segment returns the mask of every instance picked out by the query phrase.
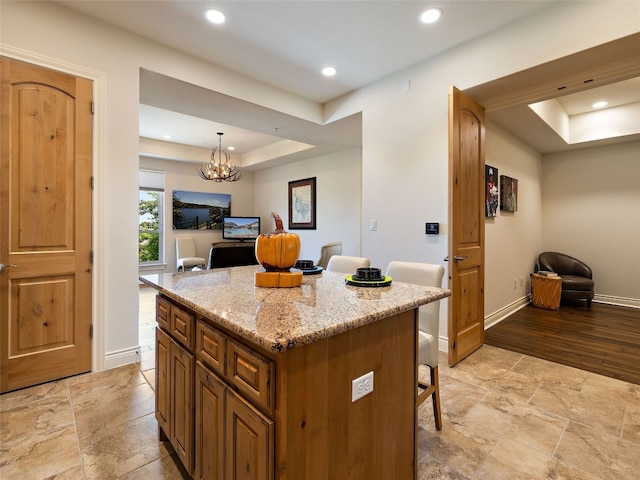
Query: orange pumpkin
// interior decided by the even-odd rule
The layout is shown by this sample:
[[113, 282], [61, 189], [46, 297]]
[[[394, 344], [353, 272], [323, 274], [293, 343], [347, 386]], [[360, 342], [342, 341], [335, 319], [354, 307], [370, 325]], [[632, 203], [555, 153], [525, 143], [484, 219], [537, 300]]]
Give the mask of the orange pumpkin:
[[286, 232], [283, 227], [283, 223], [281, 217], [273, 211], [272, 215], [275, 221], [276, 229], [270, 233], [258, 235], [255, 245], [255, 251], [258, 262], [264, 267], [266, 271], [287, 271], [294, 266], [299, 257], [300, 249], [300, 239], [297, 234]]

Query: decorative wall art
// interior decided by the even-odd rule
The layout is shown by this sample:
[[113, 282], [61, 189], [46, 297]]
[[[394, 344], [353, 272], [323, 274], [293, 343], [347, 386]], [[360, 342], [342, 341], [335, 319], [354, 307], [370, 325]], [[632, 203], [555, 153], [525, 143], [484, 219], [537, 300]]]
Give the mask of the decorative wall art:
[[498, 169], [489, 165], [485, 165], [485, 217], [497, 217], [497, 210], [499, 202], [498, 187], [497, 181], [498, 179]]
[[518, 180], [507, 176], [501, 175], [500, 178], [500, 209], [509, 212], [516, 212], [518, 202], [517, 198], [518, 194]]
[[316, 229], [316, 177], [289, 182], [288, 204], [289, 208], [289, 229]]
[[231, 195], [227, 194], [193, 192], [173, 190], [173, 229], [196, 229], [203, 230], [208, 229], [221, 230], [223, 223], [223, 217], [230, 216], [231, 210]]

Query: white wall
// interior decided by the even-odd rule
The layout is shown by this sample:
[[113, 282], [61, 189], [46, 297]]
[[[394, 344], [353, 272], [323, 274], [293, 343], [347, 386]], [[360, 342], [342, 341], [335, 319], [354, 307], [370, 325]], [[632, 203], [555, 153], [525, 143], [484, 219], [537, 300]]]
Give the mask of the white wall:
[[142, 268], [140, 274], [176, 272], [175, 237], [192, 236], [196, 242], [198, 256], [207, 257], [212, 242], [223, 241], [220, 231], [194, 230], [171, 230], [171, 191], [178, 190], [231, 194], [232, 214], [240, 216], [261, 216], [261, 233], [272, 231], [275, 227], [271, 212], [278, 212], [288, 230], [288, 182], [305, 178], [316, 177], [316, 230], [289, 230], [301, 236], [301, 259], [318, 260], [321, 245], [333, 241], [342, 241], [344, 255], [360, 255], [361, 198], [361, 149], [354, 148], [347, 150], [257, 172], [245, 171], [240, 182], [219, 184], [201, 180], [195, 173], [197, 165], [179, 161], [165, 160], [140, 156], [140, 167], [165, 172], [165, 225], [167, 225], [165, 250], [166, 268]]
[[[221, 231], [205, 230], [172, 230], [172, 190], [182, 190], [195, 192], [218, 193], [231, 195], [231, 214], [235, 216], [254, 216], [254, 190], [253, 173], [245, 171], [241, 181], [231, 183], [227, 182], [219, 183], [203, 180], [197, 175], [196, 171], [199, 165], [185, 162], [165, 160], [140, 156], [140, 167], [165, 172], [165, 196], [164, 213], [165, 235], [165, 254], [166, 268], [144, 268], [139, 271], [142, 275], [150, 272], [157, 273], [176, 272], [176, 258], [175, 239], [179, 237], [193, 237], [196, 243], [197, 256], [208, 258], [211, 243], [223, 241]], [[263, 217], [261, 228], [265, 231], [264, 223], [265, 219]]]
[[[325, 105], [327, 120], [363, 110], [363, 255], [370, 257], [373, 265], [384, 265], [401, 254], [405, 259], [439, 263], [447, 255], [448, 225], [437, 239], [424, 236], [424, 221], [446, 222], [448, 217], [448, 91], [451, 84], [463, 89], [485, 83], [515, 72], [559, 58], [637, 31], [637, 8], [630, 2], [560, 2], [525, 19], [482, 37]], [[447, 335], [447, 302], [442, 302], [440, 329], [441, 338]], [[493, 304], [508, 305], [513, 287]], [[370, 219], [378, 219], [378, 232], [370, 232], [366, 227]], [[408, 79], [412, 89], [405, 94], [402, 87]], [[495, 281], [488, 277], [489, 286]], [[382, 191], [391, 195], [380, 195]]]
[[[450, 84], [465, 89], [638, 31], [636, 2], [559, 2], [522, 21], [502, 29], [365, 88], [323, 107], [314, 103], [109, 26], [52, 2], [22, 2], [2, 1], [0, 5], [0, 43], [18, 58], [41, 59], [44, 65], [51, 59], [103, 73], [105, 80], [105, 95], [96, 102], [107, 123], [95, 133], [105, 176], [95, 179], [103, 196], [96, 199], [98, 243], [106, 245], [96, 252], [101, 267], [95, 270], [105, 301], [93, 315], [104, 324], [104, 331], [95, 332], [111, 362], [98, 362], [98, 368], [132, 358], [118, 353], [135, 351], [138, 341], [137, 315], [138, 311], [137, 214], [139, 68], [144, 68], [313, 121], [328, 120], [363, 111], [362, 185], [362, 254], [370, 257], [374, 265], [386, 266], [387, 261], [399, 257], [440, 263], [447, 252], [447, 92]], [[441, 221], [444, 233], [434, 238], [423, 234], [425, 221]], [[363, 228], [372, 219], [378, 219], [378, 232]], [[402, 94], [402, 81], [411, 80], [411, 92]], [[446, 314], [443, 309], [441, 334], [446, 336]]]
[[518, 203], [516, 212], [497, 211], [497, 217], [485, 218], [485, 316], [488, 325], [510, 311], [509, 306], [517, 306], [527, 301], [527, 296], [530, 291], [530, 276], [542, 244], [542, 225], [540, 179], [541, 181], [541, 154], [496, 125], [488, 123], [486, 137], [485, 163], [499, 170], [495, 179], [499, 187], [499, 175], [506, 175], [518, 180]]
[[362, 180], [361, 165], [361, 149], [355, 148], [340, 152], [261, 171], [255, 172], [255, 209], [263, 220], [263, 231], [271, 231], [275, 227], [270, 216], [272, 210], [280, 214], [287, 230], [288, 208], [288, 182], [305, 178], [316, 177], [316, 193], [317, 205], [316, 218], [317, 230], [290, 230], [299, 235], [301, 240], [301, 249], [300, 258], [317, 261], [320, 256], [320, 247], [327, 242], [342, 241], [344, 255], [361, 256], [361, 184]]
[[586, 262], [593, 270], [596, 298], [640, 306], [640, 141], [578, 150], [561, 153], [543, 155], [542, 185], [543, 249], [565, 253]]

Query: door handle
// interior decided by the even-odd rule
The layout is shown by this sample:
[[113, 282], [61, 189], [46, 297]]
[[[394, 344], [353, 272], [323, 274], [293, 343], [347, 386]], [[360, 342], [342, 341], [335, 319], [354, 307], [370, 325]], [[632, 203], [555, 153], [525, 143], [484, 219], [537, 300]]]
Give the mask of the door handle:
[[454, 256], [453, 259], [454, 259], [454, 263], [456, 263], [460, 261], [462, 261], [467, 258], [469, 257], [465, 255], [466, 256]]
[[4, 272], [5, 269], [11, 267], [15, 267], [15, 268], [19, 267], [15, 264], [3, 265], [5, 264], [0, 263], [0, 273]]

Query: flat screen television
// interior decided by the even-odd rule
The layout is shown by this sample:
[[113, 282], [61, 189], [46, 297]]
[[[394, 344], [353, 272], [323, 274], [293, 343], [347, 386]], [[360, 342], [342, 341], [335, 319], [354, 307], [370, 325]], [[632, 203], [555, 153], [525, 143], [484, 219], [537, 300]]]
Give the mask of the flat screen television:
[[223, 230], [222, 235], [223, 239], [245, 241], [255, 241], [260, 234], [260, 217], [223, 217]]

